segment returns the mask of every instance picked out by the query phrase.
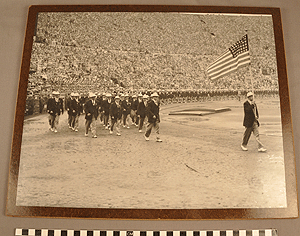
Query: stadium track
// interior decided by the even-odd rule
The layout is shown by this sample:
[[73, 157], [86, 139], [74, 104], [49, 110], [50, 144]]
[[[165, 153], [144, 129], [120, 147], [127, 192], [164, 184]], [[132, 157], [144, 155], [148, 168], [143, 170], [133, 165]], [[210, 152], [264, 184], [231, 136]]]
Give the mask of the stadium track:
[[[130, 129], [121, 128], [122, 136], [110, 135], [98, 121], [97, 130], [98, 139], [84, 136], [84, 115], [80, 116], [79, 132], [75, 133], [67, 127], [67, 113], [61, 116], [58, 133], [54, 133], [48, 130], [47, 115], [40, 115], [25, 120], [22, 144], [17, 199], [17, 205], [26, 206], [42, 206], [100, 208], [182, 208], [193, 209], [216, 208], [278, 208], [286, 206], [285, 189], [285, 179], [280, 116], [279, 99], [271, 98], [257, 101], [261, 125], [260, 130], [261, 140], [269, 151], [258, 154], [254, 137], [250, 139], [247, 153], [241, 150], [240, 145], [244, 129], [242, 125], [243, 113], [242, 101], [231, 100], [227, 101], [213, 101], [202, 103], [172, 104], [161, 106], [161, 135], [162, 143], [155, 142], [155, 136], [153, 132], [148, 143], [133, 125]], [[218, 108], [229, 107], [231, 111], [203, 116], [170, 116], [169, 113], [175, 110], [199, 108]]]

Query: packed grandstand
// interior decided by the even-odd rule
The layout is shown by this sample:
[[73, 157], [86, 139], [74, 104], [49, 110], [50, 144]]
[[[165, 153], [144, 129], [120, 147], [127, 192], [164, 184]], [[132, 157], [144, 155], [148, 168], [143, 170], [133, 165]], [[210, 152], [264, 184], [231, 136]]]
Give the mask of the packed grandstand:
[[[130, 94], [145, 93], [152, 91], [158, 92], [163, 103], [201, 101], [212, 99], [239, 97], [253, 88], [256, 94], [277, 96], [278, 92], [278, 81], [274, 35], [271, 16], [252, 16], [188, 14], [170, 13], [92, 12], [50, 13], [38, 13], [37, 24], [32, 49], [30, 68], [28, 83], [26, 114], [30, 114], [42, 112], [48, 98], [52, 91], [59, 91], [65, 97], [72, 92], [78, 92], [83, 98], [91, 91], [100, 94], [107, 92], [118, 92], [123, 91]], [[206, 69], [220, 54], [243, 36], [247, 31], [249, 39], [251, 65], [243, 68], [227, 76], [214, 81], [208, 79]]]

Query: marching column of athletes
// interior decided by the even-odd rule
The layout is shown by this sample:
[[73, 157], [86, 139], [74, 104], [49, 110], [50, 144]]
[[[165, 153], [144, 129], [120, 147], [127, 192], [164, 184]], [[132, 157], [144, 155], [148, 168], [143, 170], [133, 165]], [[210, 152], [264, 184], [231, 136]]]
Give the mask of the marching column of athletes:
[[[145, 94], [141, 94], [130, 96], [127, 94], [118, 94], [103, 93], [102, 96], [98, 96], [94, 93], [89, 93], [87, 98], [80, 97], [79, 93], [71, 93], [69, 98], [65, 101], [65, 108], [68, 116], [67, 121], [69, 129], [78, 132], [79, 124], [79, 117], [83, 112], [85, 115], [85, 136], [88, 137], [90, 133], [93, 138], [97, 138], [97, 120], [103, 123], [104, 129], [109, 131], [110, 135], [116, 133], [117, 137], [121, 135], [121, 127], [129, 129], [131, 124], [138, 128], [138, 132], [142, 133], [143, 126], [145, 129], [144, 139], [149, 142], [149, 137], [153, 128], [155, 131], [157, 142], [162, 142], [159, 135], [159, 128], [160, 118], [159, 114], [160, 106], [159, 95], [155, 92], [150, 95]], [[47, 105], [47, 109], [49, 121], [49, 130], [56, 133], [58, 132], [58, 126], [60, 115], [64, 113], [64, 101], [60, 97], [60, 93], [53, 90], [52, 97], [48, 99]]]
[[[125, 94], [117, 95], [105, 94], [101, 97], [97, 97], [95, 93], [90, 93], [87, 101], [79, 100], [79, 93], [71, 93], [70, 98], [66, 103], [66, 109], [68, 113], [68, 124], [69, 128], [78, 133], [79, 117], [81, 113], [85, 112], [85, 136], [88, 137], [90, 132], [93, 138], [97, 138], [96, 125], [97, 119], [103, 122], [103, 126], [113, 135], [115, 129], [117, 136], [121, 136], [121, 131], [120, 127], [129, 128], [130, 118], [132, 124], [139, 128], [137, 129], [141, 134], [143, 126], [147, 126], [144, 135], [146, 141], [148, 141], [153, 128], [155, 130], [157, 142], [162, 142], [159, 136], [159, 128], [160, 118], [159, 114], [160, 104], [158, 93], [154, 92], [150, 97], [146, 94], [139, 94], [138, 97], [134, 94], [129, 100], [129, 95]], [[258, 144], [258, 152], [266, 152], [267, 150], [260, 140], [258, 128], [260, 124], [258, 120], [259, 119], [257, 106], [254, 100], [254, 92], [247, 92], [247, 101], [244, 102], [244, 118], [243, 125], [245, 129], [241, 146], [243, 151], [248, 151], [247, 146], [251, 133], [253, 133]], [[63, 100], [58, 96], [60, 96], [59, 92], [55, 91], [52, 94], [53, 97], [48, 100], [47, 107], [47, 111], [49, 115], [49, 129], [56, 133], [60, 115], [64, 112]]]

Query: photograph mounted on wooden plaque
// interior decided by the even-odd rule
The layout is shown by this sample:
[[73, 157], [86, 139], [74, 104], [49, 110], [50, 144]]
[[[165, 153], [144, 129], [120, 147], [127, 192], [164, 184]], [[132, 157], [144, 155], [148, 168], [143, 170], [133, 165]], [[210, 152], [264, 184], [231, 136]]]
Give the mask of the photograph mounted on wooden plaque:
[[17, 99], [9, 176], [6, 215], [24, 217], [94, 218], [109, 219], [247, 219], [298, 218], [295, 160], [288, 83], [280, 8], [197, 6], [129, 5], [34, 5], [29, 8]]

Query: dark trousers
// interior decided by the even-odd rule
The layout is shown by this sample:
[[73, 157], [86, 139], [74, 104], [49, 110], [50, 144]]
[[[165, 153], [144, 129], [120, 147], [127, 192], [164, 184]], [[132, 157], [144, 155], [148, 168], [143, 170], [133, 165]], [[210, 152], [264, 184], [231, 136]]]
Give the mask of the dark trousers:
[[113, 131], [114, 127], [116, 128], [117, 134], [120, 134], [120, 131], [121, 119], [111, 119], [112, 125], [111, 123], [110, 131]]
[[68, 123], [69, 127], [71, 127], [72, 119], [72, 115], [68, 113]]
[[152, 128], [154, 128], [156, 134], [156, 138], [159, 139], [159, 122], [155, 121], [157, 122], [151, 123], [148, 122], [146, 129], [145, 136], [148, 137], [150, 136]]
[[96, 134], [96, 118], [94, 117], [91, 118], [93, 119], [86, 119], [85, 126], [85, 134], [88, 134], [89, 128], [91, 129], [91, 132], [94, 137]]
[[139, 120], [139, 125], [138, 129], [141, 130], [142, 130], [144, 123], [145, 117], [140, 117]]
[[123, 118], [123, 126], [129, 126], [129, 113], [123, 113], [122, 120]]
[[263, 145], [260, 140], [258, 128], [258, 123], [255, 121], [252, 126], [253, 127], [246, 127], [244, 132], [242, 145], [246, 147], [250, 138], [252, 131], [258, 144], [258, 148], [264, 147], [263, 146]]
[[104, 124], [107, 128], [108, 125], [109, 117], [109, 115], [104, 114], [103, 118], [104, 122]]

